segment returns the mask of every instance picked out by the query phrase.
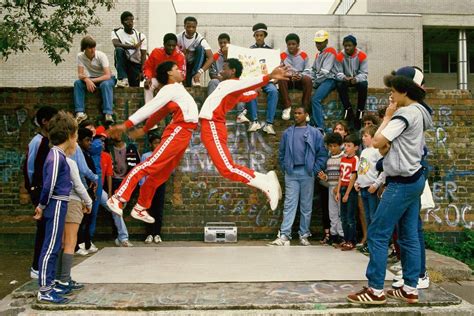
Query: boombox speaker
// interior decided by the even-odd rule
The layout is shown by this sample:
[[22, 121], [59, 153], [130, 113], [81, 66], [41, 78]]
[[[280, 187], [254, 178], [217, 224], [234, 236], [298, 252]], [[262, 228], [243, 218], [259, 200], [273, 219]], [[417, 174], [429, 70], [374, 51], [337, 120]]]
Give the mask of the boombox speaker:
[[237, 242], [237, 225], [233, 222], [207, 222], [204, 231], [204, 242]]

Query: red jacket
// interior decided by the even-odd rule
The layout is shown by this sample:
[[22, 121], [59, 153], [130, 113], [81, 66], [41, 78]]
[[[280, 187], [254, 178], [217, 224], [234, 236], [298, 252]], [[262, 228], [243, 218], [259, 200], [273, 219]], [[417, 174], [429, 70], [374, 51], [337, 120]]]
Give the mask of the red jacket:
[[177, 48], [176, 48], [171, 55], [167, 55], [164, 46], [160, 48], [156, 48], [152, 51], [150, 55], [144, 64], [143, 70], [145, 77], [150, 79], [156, 76], [156, 69], [158, 65], [166, 61], [174, 61], [184, 76], [186, 75], [186, 62], [184, 54]]

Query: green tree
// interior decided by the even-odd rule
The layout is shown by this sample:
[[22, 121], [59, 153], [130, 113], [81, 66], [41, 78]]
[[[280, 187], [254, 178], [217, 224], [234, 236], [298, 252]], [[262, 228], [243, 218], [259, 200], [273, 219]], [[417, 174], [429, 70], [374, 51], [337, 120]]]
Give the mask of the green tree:
[[114, 0], [2, 0], [0, 7], [0, 49], [1, 59], [7, 60], [9, 55], [29, 50], [29, 45], [37, 40], [41, 40], [43, 44], [41, 50], [47, 54], [52, 62], [58, 64], [63, 61], [62, 55], [69, 52], [75, 35], [80, 34], [85, 34], [90, 26], [100, 25], [101, 23], [95, 12], [100, 7], [104, 7], [109, 11], [114, 5]]

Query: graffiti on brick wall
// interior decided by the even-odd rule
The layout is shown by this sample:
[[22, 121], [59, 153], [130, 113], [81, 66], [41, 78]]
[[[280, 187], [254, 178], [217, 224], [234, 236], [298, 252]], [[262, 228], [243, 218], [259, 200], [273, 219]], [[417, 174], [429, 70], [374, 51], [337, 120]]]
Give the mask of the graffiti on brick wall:
[[434, 145], [434, 148], [430, 148], [429, 155], [434, 153], [441, 154], [446, 154], [450, 159], [452, 156], [452, 152], [449, 147], [448, 144], [449, 137], [448, 133], [447, 128], [453, 126], [452, 113], [451, 107], [444, 106], [440, 106], [440, 108], [436, 111], [435, 116], [437, 116], [437, 120], [434, 121], [434, 126], [430, 129], [425, 132], [426, 141], [429, 143]]
[[2, 179], [2, 183], [6, 183], [10, 181], [13, 176], [17, 175], [21, 169], [21, 164], [24, 158], [24, 154], [13, 150], [4, 149], [0, 149], [0, 178]]
[[389, 105], [389, 102], [388, 95], [385, 95], [381, 97], [371, 95], [367, 97], [366, 106], [366, 110], [369, 111], [375, 112], [377, 111], [381, 108]]
[[17, 110], [10, 114], [3, 114], [3, 120], [4, 130], [8, 136], [15, 136], [19, 139], [20, 133], [20, 129], [23, 124], [27, 121], [28, 117], [28, 113], [26, 109], [22, 108], [21, 109], [17, 109]]
[[[335, 120], [342, 119], [344, 113], [344, 109], [341, 102], [335, 100], [331, 100], [325, 105], [323, 107], [324, 116], [325, 120]], [[379, 97], [377, 96], [371, 95], [367, 97], [365, 111], [376, 112], [381, 108], [389, 105], [388, 96], [384, 95]]]

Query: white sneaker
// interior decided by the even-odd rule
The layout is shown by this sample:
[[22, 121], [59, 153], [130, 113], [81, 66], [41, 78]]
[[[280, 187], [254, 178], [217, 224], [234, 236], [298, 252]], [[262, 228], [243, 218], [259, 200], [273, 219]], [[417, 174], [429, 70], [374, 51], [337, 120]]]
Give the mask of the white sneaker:
[[404, 285], [404, 279], [402, 279], [404, 278], [400, 279], [396, 281], [395, 280], [392, 284], [392, 288], [402, 288]]
[[87, 114], [83, 112], [77, 112], [75, 118], [78, 124], [82, 123], [84, 121], [88, 118]]
[[136, 204], [132, 210], [131, 212], [131, 216], [136, 219], [139, 220], [143, 221], [147, 223], [151, 224], [155, 222], [155, 219], [151, 216], [148, 213], [145, 208], [144, 208], [138, 204]]
[[253, 121], [255, 122], [251, 122], [249, 127], [247, 131], [250, 132], [255, 132], [260, 129], [261, 129], [261, 126], [259, 122], [257, 121]]
[[306, 122], [310, 122], [310, 117], [308, 114], [306, 117]]
[[237, 123], [244, 123], [249, 122], [249, 120], [246, 116], [247, 112], [247, 110], [242, 111], [237, 117], [236, 120]]
[[202, 84], [198, 81], [196, 81], [192, 80], [192, 86], [195, 87], [193, 86], [200, 87], [201, 85]]
[[105, 122], [108, 124], [113, 124], [115, 122], [113, 118], [113, 115], [111, 114], [105, 114]]
[[290, 246], [290, 240], [284, 235], [277, 238], [273, 241], [267, 244], [269, 246]]
[[153, 241], [153, 237], [152, 235], [148, 235], [144, 242], [146, 243], [144, 244], [151, 244]]
[[271, 171], [266, 174], [258, 173], [260, 172], [255, 172], [255, 178], [248, 182], [248, 185], [259, 189], [263, 191], [267, 196], [269, 200], [270, 206], [273, 211], [277, 208], [278, 204], [281, 194], [281, 189], [276, 173], [273, 171]]
[[76, 254], [83, 256], [87, 256], [89, 253], [89, 251], [85, 249], [81, 249], [80, 247], [80, 249], [76, 251]]
[[272, 135], [276, 135], [276, 133], [275, 132], [272, 124], [268, 124], [268, 123], [263, 127], [263, 131], [267, 133], [268, 134]]
[[395, 264], [390, 267], [390, 270], [397, 272], [402, 270], [401, 263], [399, 262]]
[[129, 85], [128, 78], [123, 78], [125, 79], [118, 80], [116, 86], [119, 87], [129, 87]]
[[287, 108], [282, 111], [282, 119], [284, 120], [288, 120], [290, 119], [291, 111], [291, 107]]
[[40, 277], [38, 276], [39, 274], [38, 270], [33, 269], [33, 267], [31, 267], [30, 270], [30, 278], [34, 279], [38, 279]]
[[306, 237], [300, 237], [300, 244], [303, 246], [310, 246], [311, 244], [308, 240], [308, 238]]
[[403, 279], [403, 273], [401, 269], [400, 271], [398, 271], [395, 275], [393, 279], [393, 281], [397, 281], [401, 279]]
[[77, 246], [81, 249], [85, 249], [85, 243], [82, 243]]
[[156, 235], [154, 238], [154, 242], [157, 243], [157, 244], [162, 242], [162, 240], [160, 236], [161, 235]]
[[91, 245], [90, 247], [87, 251], [90, 253], [95, 253], [99, 250], [91, 241]]
[[424, 274], [426, 275], [422, 278], [419, 278], [417, 286], [417, 289], [425, 289], [429, 287], [430, 285], [430, 279], [427, 273]]
[[122, 217], [123, 215], [123, 213], [122, 209], [123, 205], [122, 202], [118, 201], [120, 200], [114, 196], [113, 196], [109, 198], [106, 203], [110, 210], [118, 215]]

